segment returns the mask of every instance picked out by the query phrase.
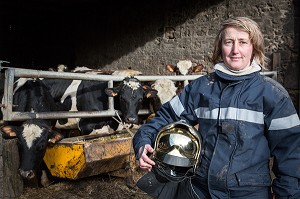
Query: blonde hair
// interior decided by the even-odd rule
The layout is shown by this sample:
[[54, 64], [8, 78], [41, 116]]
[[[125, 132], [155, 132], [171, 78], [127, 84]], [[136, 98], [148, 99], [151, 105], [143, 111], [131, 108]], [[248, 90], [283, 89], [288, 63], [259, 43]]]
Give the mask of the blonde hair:
[[253, 51], [252, 60], [254, 60], [264, 69], [266, 69], [266, 67], [268, 59], [265, 55], [264, 46], [264, 40], [263, 35], [257, 23], [251, 19], [250, 19], [246, 17], [238, 17], [234, 18], [231, 18], [226, 20], [221, 24], [221, 28], [218, 33], [215, 40], [214, 49], [212, 59], [213, 64], [215, 64], [223, 60], [222, 57], [222, 40], [224, 32], [225, 29], [229, 27], [237, 28], [238, 29], [246, 32], [249, 34], [249, 38], [253, 46]]

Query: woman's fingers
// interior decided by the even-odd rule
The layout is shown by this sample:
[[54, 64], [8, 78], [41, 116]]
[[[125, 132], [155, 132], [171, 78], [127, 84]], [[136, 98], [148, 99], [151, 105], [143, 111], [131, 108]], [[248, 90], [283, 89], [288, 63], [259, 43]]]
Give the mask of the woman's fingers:
[[141, 157], [139, 161], [140, 165], [140, 168], [144, 169], [148, 169], [146, 170], [151, 171], [152, 167], [152, 165], [146, 162], [145, 162]]
[[[147, 169], [149, 171], [151, 171], [153, 165], [155, 165], [155, 162], [149, 158], [148, 154], [151, 153], [153, 153], [154, 149], [148, 144], [146, 144], [141, 155], [140, 156], [139, 162], [140, 164], [140, 168]], [[142, 151], [142, 146], [141, 149]]]

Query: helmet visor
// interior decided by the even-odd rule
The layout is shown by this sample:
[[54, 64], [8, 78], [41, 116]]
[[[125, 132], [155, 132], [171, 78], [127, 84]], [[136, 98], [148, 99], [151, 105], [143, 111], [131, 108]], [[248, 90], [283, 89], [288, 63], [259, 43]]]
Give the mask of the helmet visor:
[[154, 155], [154, 157], [163, 162], [169, 164], [179, 166], [190, 166], [194, 165], [197, 159], [199, 151], [199, 143], [197, 139], [185, 129], [176, 127], [176, 128], [167, 129], [161, 132], [158, 136], [156, 140], [156, 149]]

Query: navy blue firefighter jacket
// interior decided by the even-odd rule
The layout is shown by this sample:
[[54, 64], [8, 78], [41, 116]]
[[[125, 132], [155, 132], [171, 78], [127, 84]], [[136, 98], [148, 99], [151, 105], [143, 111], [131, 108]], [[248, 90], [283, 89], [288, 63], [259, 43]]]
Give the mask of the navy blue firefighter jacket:
[[[276, 81], [257, 72], [241, 76], [232, 76], [217, 70], [212, 73], [198, 78], [185, 87], [184, 91], [162, 106], [155, 117], [148, 123], [143, 125], [134, 136], [132, 141], [137, 159], [139, 148], [147, 144], [154, 146], [156, 134], [164, 125], [183, 119], [193, 125], [199, 124], [198, 131], [202, 138], [203, 153], [200, 164], [196, 170], [197, 186], [202, 183], [206, 187], [207, 193], [211, 198], [229, 198], [234, 191], [249, 188], [255, 190], [261, 187], [272, 188], [277, 198], [300, 198], [300, 122], [295, 108], [286, 90]], [[272, 182], [269, 170], [270, 157], [274, 157], [273, 170], [276, 177]]]

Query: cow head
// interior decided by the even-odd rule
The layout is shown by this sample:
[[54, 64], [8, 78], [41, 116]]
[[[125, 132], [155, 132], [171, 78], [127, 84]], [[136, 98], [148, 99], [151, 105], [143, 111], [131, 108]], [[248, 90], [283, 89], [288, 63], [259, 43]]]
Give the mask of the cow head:
[[[143, 106], [145, 107], [149, 107], [150, 112], [151, 114], [155, 114], [158, 111], [161, 106], [161, 101], [158, 96], [158, 91], [154, 89], [150, 88], [152, 87], [148, 85], [143, 85], [144, 90], [145, 94], [145, 100], [143, 102]], [[152, 84], [153, 83], [149, 84], [152, 85]]]
[[42, 175], [40, 173], [40, 166], [43, 160], [43, 157], [45, 153], [48, 142], [54, 143], [62, 139], [62, 135], [56, 132], [53, 132], [50, 127], [46, 124], [44, 120], [35, 120], [28, 120], [24, 122], [21, 126], [6, 126], [0, 127], [4, 138], [17, 138], [19, 146], [19, 150], [21, 158], [20, 163], [19, 172], [22, 177], [26, 179], [30, 180], [37, 176]]
[[120, 109], [122, 114], [123, 120], [125, 123], [129, 123], [134, 124], [138, 123], [138, 112], [141, 106], [143, 98], [144, 98], [144, 91], [141, 83], [137, 78], [131, 77], [126, 77], [119, 85], [113, 88], [109, 88], [105, 89], [106, 94], [111, 97], [118, 97], [118, 99], [119, 107], [115, 107]]
[[[176, 66], [169, 64], [166, 65], [167, 72], [168, 71], [174, 73], [177, 75], [190, 75], [195, 74], [201, 72], [204, 67], [202, 64], [198, 64], [194, 65], [193, 64], [190, 60], [180, 60], [177, 64]], [[187, 80], [183, 81], [177, 81], [175, 84], [177, 88], [176, 94], [178, 94], [182, 92], [184, 88], [184, 86], [188, 84], [190, 82]]]
[[177, 75], [190, 75], [192, 74], [201, 72], [203, 68], [204, 68], [202, 64], [197, 64], [193, 66], [193, 63], [189, 60], [180, 60], [175, 66], [170, 64], [167, 64], [166, 67], [167, 71], [174, 73]]

